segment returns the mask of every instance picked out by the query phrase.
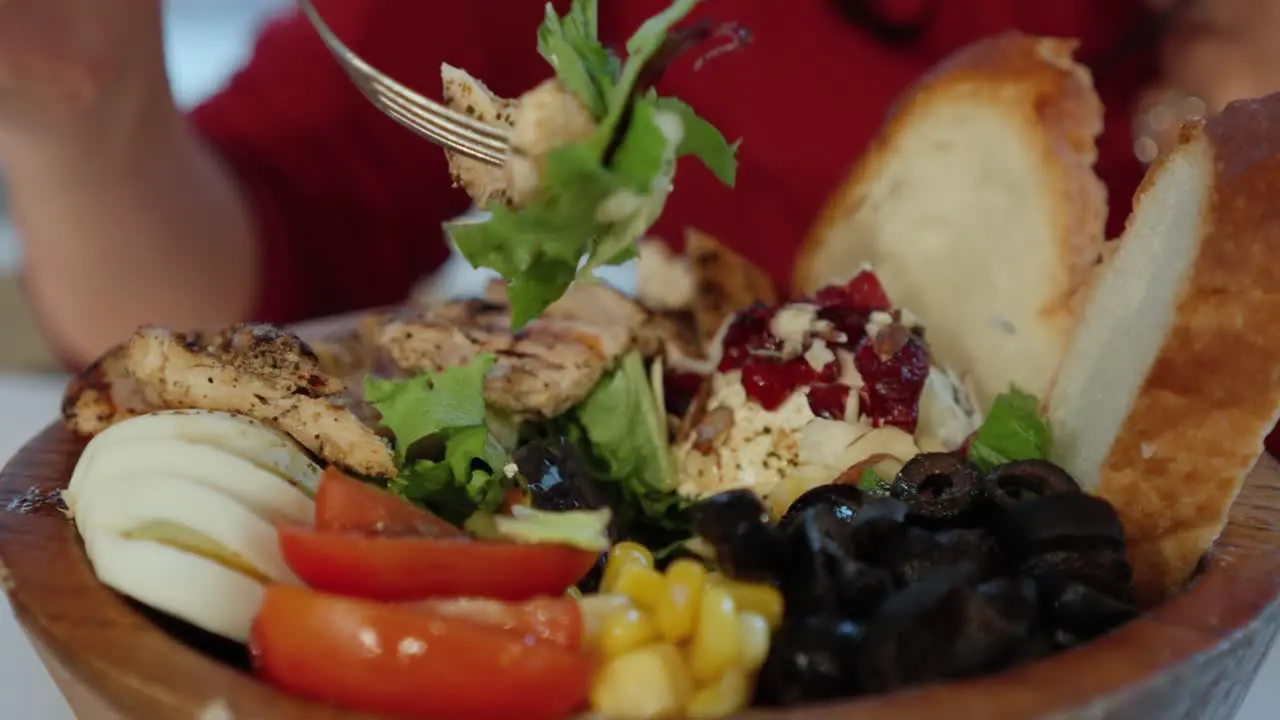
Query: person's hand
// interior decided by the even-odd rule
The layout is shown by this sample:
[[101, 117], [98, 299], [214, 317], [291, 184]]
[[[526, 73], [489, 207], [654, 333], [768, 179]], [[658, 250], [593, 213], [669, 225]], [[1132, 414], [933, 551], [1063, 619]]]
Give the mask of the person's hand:
[[108, 140], [117, 125], [130, 123], [150, 103], [165, 103], [169, 96], [163, 61], [160, 0], [0, 0], [0, 161], [9, 148], [62, 142], [72, 133]]

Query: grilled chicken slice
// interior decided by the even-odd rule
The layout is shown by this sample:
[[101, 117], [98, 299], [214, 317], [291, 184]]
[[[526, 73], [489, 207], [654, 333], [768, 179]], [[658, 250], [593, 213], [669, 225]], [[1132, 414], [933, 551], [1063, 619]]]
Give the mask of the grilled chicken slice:
[[483, 298], [457, 301], [409, 310], [389, 322], [380, 341], [403, 370], [433, 372], [468, 363], [482, 353], [492, 353], [498, 359], [485, 381], [485, 400], [490, 406], [518, 416], [556, 417], [583, 400], [622, 354], [629, 350], [648, 313], [624, 295], [604, 285], [587, 283], [573, 285], [565, 296], [518, 332], [511, 332], [505, 294], [500, 287], [491, 286]]
[[323, 459], [360, 474], [388, 476], [396, 473], [389, 445], [351, 411], [342, 381], [324, 370], [314, 351], [295, 335], [267, 325], [237, 325], [216, 333], [176, 333], [156, 328], [143, 328], [126, 342], [114, 348], [72, 381], [64, 398], [62, 413], [66, 426], [83, 435], [94, 435], [120, 420], [158, 410], [173, 409], [204, 409], [242, 414], [277, 426]]

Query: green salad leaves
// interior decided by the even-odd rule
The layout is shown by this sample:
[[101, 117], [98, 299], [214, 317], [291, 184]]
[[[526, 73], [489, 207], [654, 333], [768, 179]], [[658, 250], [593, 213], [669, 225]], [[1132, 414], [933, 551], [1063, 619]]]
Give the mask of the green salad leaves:
[[618, 367], [602, 380], [591, 394], [574, 411], [583, 429], [593, 455], [601, 461], [609, 477], [619, 484], [620, 495], [627, 500], [627, 504], [638, 508], [649, 521], [668, 526], [679, 524], [678, 515], [687, 502], [674, 490], [674, 467], [668, 440], [665, 413], [660, 407], [639, 353], [633, 351], [624, 357]]
[[394, 434], [396, 459], [400, 472], [388, 485], [391, 490], [402, 497], [421, 504], [447, 520], [459, 525], [475, 511], [497, 511], [503, 500], [502, 470], [508, 461], [508, 451], [490, 431], [483, 392], [484, 377], [496, 360], [493, 355], [481, 355], [469, 364], [446, 369], [434, 374], [423, 373], [405, 380], [388, 380], [369, 377], [365, 379], [364, 396], [382, 416], [382, 424]]
[[686, 17], [699, 0], [676, 0], [670, 7], [646, 21], [626, 42], [626, 60], [617, 58], [598, 39], [597, 0], [574, 0], [569, 12], [560, 18], [549, 5], [537, 39], [538, 51], [552, 67], [559, 82], [587, 108], [598, 126], [589, 139], [556, 147], [546, 156], [537, 197], [517, 209], [496, 203], [487, 206], [488, 220], [451, 221], [445, 227], [458, 249], [471, 264], [495, 270], [507, 280], [513, 327], [520, 328], [562, 295], [574, 279], [591, 274], [597, 267], [622, 263], [635, 255], [635, 243], [657, 220], [671, 191], [677, 158], [694, 155], [725, 184], [732, 187], [736, 173], [736, 144], [726, 143], [723, 135], [682, 101], [658, 96], [645, 82], [655, 63], [670, 60], [662, 55], [674, 25]]
[[985, 472], [998, 465], [1015, 460], [1036, 459], [1048, 459], [1052, 444], [1051, 429], [1046, 419], [1041, 416], [1037, 397], [1015, 388], [996, 397], [990, 411], [969, 445], [967, 459]]

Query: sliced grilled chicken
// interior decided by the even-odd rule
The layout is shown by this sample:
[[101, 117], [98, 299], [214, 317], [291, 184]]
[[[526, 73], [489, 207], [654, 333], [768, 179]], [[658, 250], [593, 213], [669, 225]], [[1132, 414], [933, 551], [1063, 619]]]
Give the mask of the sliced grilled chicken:
[[510, 330], [509, 311], [502, 288], [491, 286], [484, 298], [463, 300], [409, 310], [389, 322], [380, 340], [402, 370], [434, 372], [466, 363], [483, 353], [493, 353], [498, 360], [486, 379], [485, 398], [489, 406], [521, 416], [556, 417], [584, 399], [618, 358], [629, 349], [648, 314], [634, 302], [605, 285], [579, 284], [521, 331], [514, 333]]
[[217, 333], [176, 333], [156, 328], [145, 328], [112, 350], [72, 381], [63, 400], [63, 420], [73, 431], [90, 436], [121, 420], [160, 409], [204, 409], [242, 414], [277, 426], [321, 458], [361, 474], [387, 476], [395, 474], [392, 454], [386, 442], [352, 412], [341, 381], [323, 369], [315, 352], [295, 335], [267, 325], [237, 325]]

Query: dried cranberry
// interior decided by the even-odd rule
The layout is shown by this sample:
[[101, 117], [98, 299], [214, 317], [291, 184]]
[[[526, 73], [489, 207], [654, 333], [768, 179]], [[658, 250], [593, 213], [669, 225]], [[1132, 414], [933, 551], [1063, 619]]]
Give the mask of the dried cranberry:
[[844, 420], [849, 397], [851, 390], [849, 386], [837, 383], [830, 384], [819, 384], [810, 386], [808, 393], [808, 402], [811, 410], [816, 416], [829, 419]]
[[829, 307], [838, 306], [854, 308], [867, 312], [875, 310], [888, 311], [892, 306], [885, 291], [877, 276], [871, 271], [863, 270], [854, 276], [849, 282], [842, 286], [827, 286], [817, 293], [816, 300], [821, 307]]
[[778, 350], [782, 344], [770, 333], [769, 324], [774, 314], [774, 309], [758, 302], [739, 312], [731, 322], [725, 333], [722, 343], [723, 352], [719, 367], [721, 373], [741, 368], [746, 360], [754, 351], [765, 350]]
[[775, 410], [795, 391], [813, 384], [825, 376], [834, 379], [838, 376], [838, 366], [833, 362], [824, 367], [821, 374], [816, 370], [801, 356], [786, 361], [771, 357], [752, 356], [742, 365], [742, 383], [748, 396], [767, 410]]
[[881, 329], [875, 338], [865, 338], [857, 347], [854, 354], [854, 365], [862, 377], [864, 384], [861, 393], [864, 414], [868, 415], [876, 425], [893, 425], [914, 433], [917, 418], [918, 402], [929, 371], [929, 359], [923, 344], [903, 327], [896, 323]]
[[834, 330], [845, 336], [845, 341], [831, 344], [851, 349], [857, 345], [866, 334], [866, 326], [869, 314], [857, 308], [840, 305], [820, 308], [817, 314], [818, 319], [830, 322]]
[[696, 373], [674, 370], [666, 368], [663, 373], [663, 395], [668, 413], [679, 416], [683, 416], [700, 390], [706, 377]]

